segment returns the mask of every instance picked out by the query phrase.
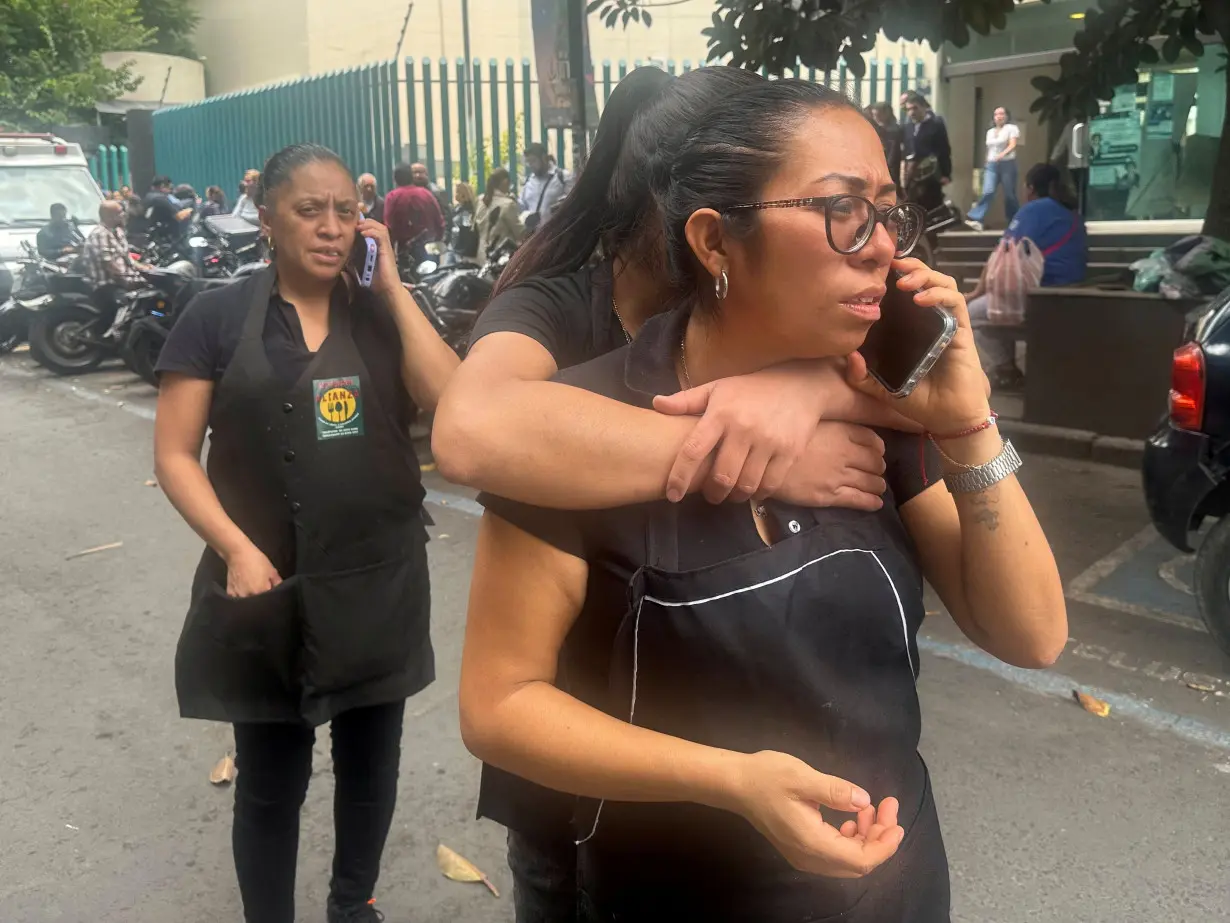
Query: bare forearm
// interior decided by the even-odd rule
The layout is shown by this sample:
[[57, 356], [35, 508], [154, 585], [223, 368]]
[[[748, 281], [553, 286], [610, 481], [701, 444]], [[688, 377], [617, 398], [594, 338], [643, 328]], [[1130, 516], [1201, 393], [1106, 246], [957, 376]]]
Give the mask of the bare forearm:
[[[995, 656], [1020, 666], [1045, 666], [1059, 655], [1067, 637], [1066, 609], [1062, 585], [1048, 541], [1017, 478], [1012, 475], [985, 491], [953, 494], [961, 527], [961, 580], [968, 622], [974, 640]], [[983, 464], [998, 453], [1001, 444], [998, 434], [993, 431], [943, 445], [948, 455], [965, 464]]]
[[447, 479], [535, 505], [565, 509], [597, 509], [662, 499], [673, 461], [695, 426], [695, 418], [670, 416], [624, 404], [559, 382], [476, 378], [449, 389], [440, 405], [433, 432], [433, 456]]
[[532, 682], [518, 688], [497, 704], [481, 703], [473, 708], [462, 693], [462, 731], [467, 748], [484, 761], [549, 788], [582, 796], [622, 801], [653, 802], [689, 801], [727, 810], [734, 810], [734, 780], [740, 754], [697, 744], [622, 722], [585, 704], [545, 682]]
[[400, 335], [403, 351], [402, 373], [405, 385], [416, 405], [429, 412], [434, 411], [446, 385], [460, 362], [458, 356], [440, 337], [419, 308], [408, 291], [398, 284], [389, 299], [390, 307]]
[[155, 468], [158, 482], [171, 503], [184, 519], [205, 542], [225, 560], [253, 544], [226, 513], [199, 461], [188, 455], [173, 454], [165, 456], [156, 456]]

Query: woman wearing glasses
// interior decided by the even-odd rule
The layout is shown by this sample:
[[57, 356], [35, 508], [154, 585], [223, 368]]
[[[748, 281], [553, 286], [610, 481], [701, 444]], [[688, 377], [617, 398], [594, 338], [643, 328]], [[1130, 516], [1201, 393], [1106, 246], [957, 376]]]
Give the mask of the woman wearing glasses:
[[893, 264], [918, 304], [953, 310], [961, 328], [929, 378], [895, 407], [933, 435], [931, 442], [885, 432], [889, 492], [880, 510], [807, 509], [774, 500], [716, 506], [695, 498], [584, 512], [545, 510], [490, 496], [479, 540], [461, 679], [461, 724], [468, 747], [485, 760], [544, 786], [580, 795], [578, 834], [584, 913], [588, 920], [818, 921], [940, 923], [950, 917], [947, 864], [926, 769], [919, 755], [918, 646], [924, 574], [964, 632], [978, 645], [1013, 665], [1041, 668], [1055, 660], [1067, 636], [1061, 584], [1044, 536], [1014, 474], [1021, 461], [995, 430], [962, 296], [950, 280], [905, 257], [918, 238], [917, 214], [895, 207], [895, 188], [874, 129], [844, 97], [808, 83], [777, 80], [736, 94], [710, 111], [680, 151], [659, 194], [673, 272], [684, 296], [678, 310], [650, 319], [632, 345], [561, 374], [565, 382], [643, 407], [656, 396], [791, 360], [850, 356], [850, 379], [883, 399], [855, 352], [875, 318]]

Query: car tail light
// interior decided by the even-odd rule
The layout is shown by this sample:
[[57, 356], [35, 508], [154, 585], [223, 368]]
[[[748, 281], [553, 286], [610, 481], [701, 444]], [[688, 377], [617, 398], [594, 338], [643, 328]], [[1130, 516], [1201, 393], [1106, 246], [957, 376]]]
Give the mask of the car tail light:
[[68, 151], [68, 147], [62, 144], [58, 144], [53, 147], [54, 154], [58, 156], [62, 156], [67, 155]]
[[1171, 389], [1169, 393], [1169, 408], [1171, 421], [1177, 428], [1194, 431], [1200, 430], [1203, 423], [1205, 396], [1205, 357], [1202, 349], [1198, 343], [1188, 343], [1175, 351], [1172, 366]]

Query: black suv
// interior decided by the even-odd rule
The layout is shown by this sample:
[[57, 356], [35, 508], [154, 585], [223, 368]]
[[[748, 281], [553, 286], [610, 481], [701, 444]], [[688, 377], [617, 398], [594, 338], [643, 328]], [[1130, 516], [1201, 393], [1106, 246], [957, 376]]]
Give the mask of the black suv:
[[1194, 591], [1203, 621], [1221, 649], [1230, 655], [1230, 397], [1230, 288], [1189, 315], [1187, 337], [1174, 354], [1168, 415], [1146, 444], [1143, 463], [1144, 490], [1150, 514], [1159, 533], [1179, 550], [1192, 552], [1191, 535], [1209, 517], [1217, 520], [1200, 542], [1195, 563]]

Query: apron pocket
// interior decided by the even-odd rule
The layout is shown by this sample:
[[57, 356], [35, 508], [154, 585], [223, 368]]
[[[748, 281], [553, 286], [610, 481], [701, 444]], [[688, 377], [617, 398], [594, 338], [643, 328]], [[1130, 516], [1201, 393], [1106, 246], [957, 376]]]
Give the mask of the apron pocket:
[[296, 677], [299, 642], [298, 617], [299, 602], [296, 578], [291, 577], [274, 589], [252, 597], [230, 598], [215, 582], [207, 584], [191, 606], [176, 653], [176, 682], [181, 712], [183, 716], [232, 721], [291, 720], [297, 707]]
[[418, 546], [401, 556], [378, 564], [323, 574], [301, 575], [303, 607], [303, 669], [306, 691], [310, 696], [333, 693], [402, 672], [428, 638], [429, 596], [425, 546]]

